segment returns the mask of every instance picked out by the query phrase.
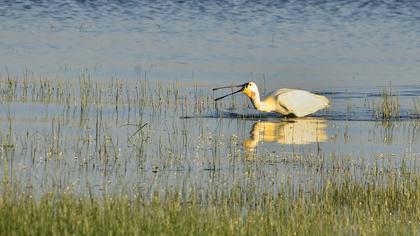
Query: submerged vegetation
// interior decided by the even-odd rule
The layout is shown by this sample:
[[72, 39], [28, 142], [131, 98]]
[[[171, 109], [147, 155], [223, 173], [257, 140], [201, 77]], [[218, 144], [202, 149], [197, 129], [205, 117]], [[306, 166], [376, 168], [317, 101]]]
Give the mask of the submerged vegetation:
[[[1, 171], [0, 200], [0, 233], [10, 235], [33, 234], [63, 235], [68, 234], [100, 235], [187, 234], [292, 235], [333, 234], [416, 234], [420, 229], [420, 179], [417, 161], [420, 153], [415, 147], [419, 141], [417, 129], [419, 106], [418, 98], [414, 98], [413, 107], [409, 107], [388, 89], [375, 100], [364, 103], [373, 105], [368, 116], [376, 118], [353, 126], [346, 119], [350, 115], [328, 110], [319, 117], [305, 118], [297, 120], [251, 114], [246, 99], [228, 99], [223, 103], [215, 104], [210, 89], [173, 83], [153, 82], [144, 77], [134, 81], [117, 80], [99, 81], [84, 72], [77, 81], [41, 79], [26, 71], [21, 79], [10, 76], [0, 79], [0, 149]], [[357, 103], [352, 99], [352, 108], [342, 106], [347, 112], [358, 113]], [[358, 146], [366, 143], [369, 150], [365, 151]], [[394, 143], [397, 148], [383, 151]], [[377, 120], [387, 124], [378, 128]], [[339, 105], [330, 109], [340, 109]]]

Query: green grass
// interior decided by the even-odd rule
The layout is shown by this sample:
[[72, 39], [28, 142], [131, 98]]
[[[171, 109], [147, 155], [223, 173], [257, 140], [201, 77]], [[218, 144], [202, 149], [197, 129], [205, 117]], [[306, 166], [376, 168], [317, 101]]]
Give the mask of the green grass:
[[417, 235], [420, 229], [420, 178], [415, 176], [388, 175], [385, 185], [372, 182], [361, 183], [348, 178], [339, 182], [330, 180], [319, 190], [307, 192], [300, 190], [294, 193], [287, 191], [290, 185], [283, 186], [289, 194], [263, 194], [252, 202], [244, 197], [253, 194], [251, 189], [232, 188], [229, 194], [205, 200], [197, 189], [190, 190], [186, 198], [184, 192], [165, 192], [165, 197], [156, 195], [150, 200], [124, 197], [80, 198], [73, 195], [46, 195], [40, 200], [35, 200], [28, 195], [17, 197], [7, 192], [3, 193], [0, 200], [0, 234], [5, 235], [338, 235]]
[[380, 94], [380, 101], [375, 105], [374, 103], [374, 111], [375, 117], [376, 119], [389, 120], [398, 120], [400, 116], [400, 101], [399, 96], [393, 93], [391, 85], [390, 84], [389, 88], [384, 88], [382, 92]]

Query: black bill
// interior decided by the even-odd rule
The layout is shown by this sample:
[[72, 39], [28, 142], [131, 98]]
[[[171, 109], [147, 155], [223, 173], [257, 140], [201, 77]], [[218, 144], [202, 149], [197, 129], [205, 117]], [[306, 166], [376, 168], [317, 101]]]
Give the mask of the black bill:
[[249, 83], [244, 83], [246, 84], [239, 85], [225, 86], [223, 87], [213, 88], [213, 91], [220, 90], [218, 89], [232, 88], [239, 87], [243, 87]]
[[239, 90], [231, 93], [223, 96], [215, 99], [214, 101], [217, 101], [231, 95], [238, 93], [243, 91], [244, 87]]

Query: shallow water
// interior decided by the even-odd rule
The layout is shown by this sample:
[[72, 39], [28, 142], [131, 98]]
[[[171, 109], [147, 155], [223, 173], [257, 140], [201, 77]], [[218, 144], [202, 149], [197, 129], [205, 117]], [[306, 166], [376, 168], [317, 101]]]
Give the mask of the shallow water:
[[[419, 81], [420, 67], [420, 4], [416, 2], [372, 1], [234, 1], [110, 1], [1, 1], [0, 6], [0, 98], [1, 175], [4, 183], [9, 183], [25, 192], [41, 195], [51, 191], [68, 191], [84, 195], [121, 193], [149, 196], [154, 192], [178, 188], [197, 188], [204, 192], [214, 190], [223, 191], [237, 183], [241, 186], [257, 185], [259, 189], [270, 189], [276, 194], [284, 183], [314, 187], [322, 185], [323, 176], [333, 172], [346, 174], [346, 169], [363, 182], [366, 169], [379, 168], [384, 171], [403, 166], [413, 172], [418, 172], [419, 145], [420, 91]], [[216, 104], [212, 100], [224, 92], [212, 93], [210, 88], [255, 80], [263, 94], [282, 87], [306, 89], [330, 97], [332, 107], [301, 119], [284, 118], [276, 114], [255, 112], [244, 95], [235, 95]], [[388, 102], [397, 106], [397, 111], [390, 117], [383, 117], [384, 91], [391, 90]]]
[[[197, 188], [206, 193], [215, 188], [223, 191], [238, 183], [244, 187], [250, 184], [257, 184], [261, 190], [281, 191], [281, 185], [287, 182], [297, 186], [305, 185], [309, 188], [322, 185], [322, 177], [332, 171], [342, 171], [349, 168], [355, 177], [362, 179], [366, 168], [392, 169], [403, 166], [412, 172], [418, 172], [420, 152], [419, 119], [406, 114], [413, 114], [413, 106], [409, 103], [420, 94], [420, 89], [409, 87], [394, 88], [399, 91], [400, 113], [392, 119], [384, 120], [376, 117], [371, 104], [381, 103], [380, 91], [376, 94], [362, 90], [341, 92], [323, 91], [333, 102], [332, 108], [304, 118], [285, 118], [275, 114], [255, 112], [243, 94], [216, 103], [212, 100], [216, 94], [205, 88], [175, 88], [144, 81], [133, 84], [124, 82], [102, 83], [91, 83], [89, 93], [69, 83], [63, 88], [53, 83], [48, 91], [63, 91], [64, 96], [52, 92], [39, 96], [46, 88], [35, 82], [26, 87], [18, 85], [11, 93], [9, 83], [3, 83], [1, 89], [3, 102], [0, 106], [2, 177], [25, 192], [31, 192], [38, 196], [50, 191], [71, 192], [83, 195], [112, 194], [122, 193], [149, 197], [156, 191], [164, 192], [176, 188]], [[83, 106], [84, 95], [88, 102]], [[145, 94], [139, 94], [146, 87]]]

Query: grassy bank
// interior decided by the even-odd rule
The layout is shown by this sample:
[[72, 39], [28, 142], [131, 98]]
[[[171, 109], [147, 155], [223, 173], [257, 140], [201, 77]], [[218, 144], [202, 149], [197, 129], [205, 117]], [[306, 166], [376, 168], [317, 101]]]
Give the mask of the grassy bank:
[[123, 197], [86, 198], [78, 198], [72, 195], [48, 195], [39, 200], [35, 200], [29, 196], [16, 196], [6, 192], [0, 198], [0, 231], [2, 235], [64, 235], [68, 234], [87, 235], [216, 235], [316, 235], [322, 234], [359, 235], [385, 234], [410, 235], [417, 234], [420, 229], [420, 179], [416, 177], [398, 177], [386, 179], [389, 184], [360, 183], [350, 179], [338, 182], [327, 181], [324, 187], [312, 192], [297, 191], [293, 193], [276, 195], [268, 194], [251, 201], [245, 196], [253, 196], [249, 189], [232, 188], [230, 192], [217, 197], [206, 198], [193, 189], [184, 197], [185, 193], [167, 192], [164, 197], [156, 195], [150, 200]]

